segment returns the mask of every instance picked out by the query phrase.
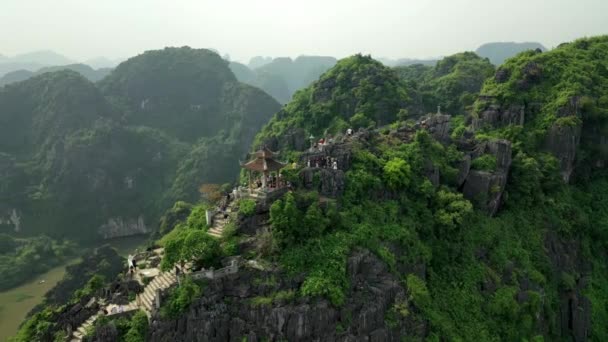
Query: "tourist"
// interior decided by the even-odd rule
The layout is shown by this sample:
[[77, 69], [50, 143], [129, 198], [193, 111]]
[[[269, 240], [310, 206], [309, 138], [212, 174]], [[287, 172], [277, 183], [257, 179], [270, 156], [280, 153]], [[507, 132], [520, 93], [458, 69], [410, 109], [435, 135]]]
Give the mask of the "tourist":
[[311, 161], [309, 158], [307, 161], [307, 167], [310, 168], [311, 166]]
[[338, 167], [337, 162], [335, 159], [333, 162], [333, 168], [334, 170], [338, 170]]
[[350, 137], [351, 135], [352, 137], [353, 131], [351, 128], [348, 128], [346, 133], [348, 134], [346, 135]]

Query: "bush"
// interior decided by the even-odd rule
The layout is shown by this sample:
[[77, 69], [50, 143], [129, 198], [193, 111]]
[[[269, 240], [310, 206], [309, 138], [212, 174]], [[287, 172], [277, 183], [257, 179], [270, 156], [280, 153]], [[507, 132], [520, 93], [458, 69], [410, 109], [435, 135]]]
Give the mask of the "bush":
[[130, 324], [130, 328], [124, 337], [124, 342], [145, 342], [146, 340], [148, 329], [148, 319], [146, 315], [143, 311], [138, 311], [131, 319]]
[[198, 284], [189, 277], [185, 277], [181, 282], [181, 284], [171, 290], [168, 297], [161, 307], [161, 315], [167, 318], [174, 319], [180, 316], [191, 304], [196, 298], [200, 297], [203, 291], [201, 285]]
[[383, 168], [384, 173], [383, 173], [386, 184], [392, 189], [401, 189], [408, 186], [410, 184], [411, 174], [411, 168], [409, 164], [404, 160], [400, 158], [393, 158], [386, 163]]
[[496, 171], [497, 167], [497, 160], [495, 156], [490, 154], [485, 154], [473, 160], [471, 165], [472, 169], [489, 172]]
[[255, 212], [256, 208], [256, 201], [251, 199], [241, 199], [239, 202], [239, 213], [246, 217], [252, 216]]

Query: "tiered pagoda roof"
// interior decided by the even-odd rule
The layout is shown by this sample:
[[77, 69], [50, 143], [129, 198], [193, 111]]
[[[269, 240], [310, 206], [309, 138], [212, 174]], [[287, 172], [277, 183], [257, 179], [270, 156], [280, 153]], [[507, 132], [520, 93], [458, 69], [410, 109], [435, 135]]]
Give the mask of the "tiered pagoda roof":
[[262, 172], [273, 171], [277, 171], [286, 166], [286, 165], [274, 159], [274, 158], [278, 153], [270, 150], [265, 147], [256, 152], [252, 155], [256, 158], [240, 166], [244, 168], [253, 171]]

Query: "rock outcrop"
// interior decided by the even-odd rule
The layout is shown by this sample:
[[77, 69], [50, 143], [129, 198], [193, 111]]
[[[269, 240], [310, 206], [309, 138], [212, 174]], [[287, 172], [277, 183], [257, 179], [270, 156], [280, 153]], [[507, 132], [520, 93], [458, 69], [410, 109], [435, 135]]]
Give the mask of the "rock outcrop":
[[591, 330], [591, 303], [584, 293], [589, 285], [592, 267], [591, 263], [585, 258], [581, 249], [580, 242], [574, 240], [570, 241], [560, 237], [555, 233], [551, 231], [545, 236], [545, 246], [553, 270], [554, 276], [561, 280], [559, 291], [559, 316], [556, 321], [558, 328], [561, 332], [561, 336], [569, 336], [574, 341], [585, 341], [589, 339], [589, 334]]
[[[364, 140], [369, 138], [369, 132], [363, 131], [350, 138], [345, 138], [343, 141], [323, 146], [320, 149], [310, 150], [302, 154], [300, 160], [300, 164], [305, 165], [309, 165], [300, 172], [300, 180], [303, 186], [309, 190], [317, 190], [321, 195], [334, 198], [342, 195], [345, 185], [345, 172], [351, 167], [352, 161], [352, 142], [359, 140]], [[336, 164], [334, 169], [334, 160]]]
[[525, 107], [521, 105], [512, 105], [504, 107], [494, 104], [489, 104], [484, 110], [479, 113], [478, 117], [473, 119], [472, 125], [474, 129], [480, 129], [486, 126], [497, 128], [504, 127], [510, 125], [523, 125], [525, 121]]
[[150, 233], [152, 231], [145, 225], [144, 221], [143, 216], [140, 216], [136, 219], [132, 218], [124, 219], [120, 217], [114, 218], [110, 218], [108, 222], [99, 227], [98, 232], [104, 239], [137, 235], [146, 234]]
[[[405, 299], [405, 291], [397, 278], [388, 271], [386, 265], [375, 256], [367, 251], [357, 251], [348, 259], [348, 272], [351, 282], [351, 289], [343, 308], [337, 309], [324, 299], [310, 298], [276, 299], [270, 304], [254, 305], [256, 298], [271, 297], [279, 291], [295, 291], [299, 285], [299, 280], [290, 281], [283, 277], [276, 277], [279, 284], [265, 284], [262, 280], [271, 277], [270, 273], [249, 269], [217, 280], [209, 281], [202, 298], [193, 304], [187, 313], [175, 320], [163, 320], [158, 317], [153, 318], [150, 329], [149, 341], [275, 341], [285, 340], [292, 341], [400, 341], [405, 332], [406, 327], [412, 327], [416, 325], [404, 323], [393, 329], [386, 326], [385, 315], [397, 299]], [[424, 334], [424, 327], [408, 331], [408, 335]]]
[[450, 121], [451, 116], [444, 114], [434, 114], [423, 117], [419, 122], [421, 128], [425, 129], [438, 141], [444, 143], [448, 143], [450, 140], [450, 130], [451, 126]]
[[[462, 163], [459, 175], [459, 181], [464, 177], [463, 192], [464, 196], [491, 215], [495, 215], [502, 203], [502, 197], [505, 189], [512, 160], [511, 143], [506, 140], [495, 140], [493, 141], [483, 142], [476, 146], [469, 158], [475, 159], [485, 154], [491, 154], [496, 160], [496, 169], [491, 171], [475, 170], [470, 170], [470, 162], [465, 159]], [[467, 168], [471, 171], [465, 176]]]

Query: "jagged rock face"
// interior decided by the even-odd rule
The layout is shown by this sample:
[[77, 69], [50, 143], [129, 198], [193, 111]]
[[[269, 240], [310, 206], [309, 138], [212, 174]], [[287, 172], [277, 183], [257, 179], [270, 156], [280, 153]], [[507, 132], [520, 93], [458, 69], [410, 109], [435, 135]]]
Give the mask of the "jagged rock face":
[[[574, 125], [560, 125], [559, 122], [555, 122], [548, 131], [545, 145], [547, 150], [551, 152], [560, 162], [560, 172], [564, 182], [568, 183], [574, 170], [577, 149], [580, 144], [582, 128], [580, 124]], [[578, 116], [580, 97], [571, 97], [567, 105], [560, 108], [557, 112], [558, 118], [574, 117]]]
[[542, 75], [542, 66], [535, 62], [528, 62], [523, 68], [522, 73], [523, 75], [522, 79], [518, 80], [516, 84], [519, 90], [524, 91], [528, 90], [535, 84], [539, 83], [541, 79]]
[[556, 320], [562, 336], [569, 336], [575, 341], [586, 341], [589, 337], [588, 335], [591, 330], [591, 302], [584, 296], [584, 292], [588, 285], [590, 278], [592, 266], [588, 260], [586, 260], [581, 250], [580, 242], [575, 240], [569, 241], [559, 237], [553, 231], [549, 231], [545, 238], [545, 246], [554, 273], [556, 277], [562, 277], [563, 274], [570, 274], [575, 283], [571, 289], [560, 285], [559, 294], [559, 318]]
[[564, 182], [568, 183], [573, 172], [577, 148], [580, 142], [581, 134], [581, 126], [561, 126], [554, 124], [549, 130], [547, 135], [546, 146], [549, 151], [560, 161], [560, 173]]
[[511, 143], [506, 140], [495, 140], [482, 143], [476, 146], [474, 150], [469, 157], [476, 158], [484, 154], [492, 154], [496, 159], [496, 170], [491, 172], [474, 170], [470, 170], [471, 165], [471, 161], [466, 159], [462, 162], [459, 174], [459, 183], [464, 177], [464, 185], [460, 184], [463, 188], [463, 195], [491, 215], [495, 215], [502, 203], [502, 196], [504, 192], [507, 181], [512, 159]]
[[457, 178], [457, 187], [460, 188], [464, 183], [470, 171], [471, 167], [471, 156], [469, 155], [465, 155], [459, 166], [459, 172]]
[[265, 141], [261, 144], [272, 150], [277, 151], [282, 148], [281, 147], [296, 151], [304, 151], [309, 145], [306, 135], [304, 130], [300, 128], [295, 128], [290, 130], [279, 138], [275, 137], [271, 137]]
[[505, 108], [497, 105], [489, 105], [486, 109], [479, 113], [479, 117], [474, 119], [472, 125], [474, 129], [479, 129], [485, 126], [489, 126], [494, 128], [498, 128], [510, 125], [523, 125], [525, 118], [525, 110], [524, 106], [518, 105], [511, 105]]
[[251, 306], [251, 299], [257, 296], [267, 296], [280, 289], [297, 289], [298, 281], [286, 282], [284, 277], [276, 277], [282, 281], [280, 285], [269, 286], [253, 280], [271, 275], [260, 271], [242, 270], [238, 274], [209, 282], [202, 298], [192, 305], [187, 313], [176, 320], [166, 321], [156, 317], [152, 320], [149, 337], [149, 341], [268, 341], [399, 341], [406, 332], [411, 336], [425, 331], [406, 330], [407, 323], [394, 329], [387, 328], [384, 321], [386, 313], [397, 298], [405, 298], [405, 291], [397, 278], [388, 271], [384, 263], [369, 252], [359, 250], [348, 261], [348, 269], [352, 287], [345, 305], [338, 310], [323, 299], [311, 299], [299, 298], [292, 302], [277, 302], [271, 305], [255, 307]]
[[0, 227], [7, 226], [11, 230], [17, 233], [21, 232], [22, 224], [22, 218], [19, 212], [15, 207], [6, 211], [5, 215], [0, 215]]
[[[361, 131], [351, 138], [344, 141], [345, 142], [331, 144], [323, 147], [322, 151], [312, 151], [302, 154], [299, 162], [303, 165], [307, 165], [311, 160], [311, 167], [307, 167], [301, 171], [300, 176], [301, 182], [304, 187], [309, 190], [317, 190], [321, 195], [329, 197], [338, 197], [342, 195], [345, 187], [345, 172], [351, 167], [352, 161], [352, 142], [356, 140], [367, 139], [369, 132]], [[327, 159], [328, 157], [336, 160], [338, 169], [335, 171], [331, 165], [326, 168], [321, 168], [315, 167], [315, 160], [322, 159]]]
[[303, 186], [308, 190], [318, 190], [321, 195], [329, 197], [337, 197], [343, 194], [345, 183], [345, 176], [344, 171], [340, 170], [313, 168], [306, 168], [301, 171], [300, 175]]
[[136, 219], [131, 218], [126, 220], [120, 217], [116, 218], [110, 218], [107, 223], [98, 228], [98, 233], [105, 239], [137, 235], [150, 233], [148, 232], [152, 231], [145, 225], [144, 221], [143, 216], [140, 216]]
[[435, 114], [437, 115], [432, 115], [422, 118], [420, 122], [421, 127], [426, 129], [437, 141], [444, 143], [450, 142], [450, 130], [451, 126], [450, 121], [451, 116], [444, 114]]
[[494, 215], [498, 210], [500, 206], [503, 192], [507, 181], [507, 178], [505, 174], [498, 174], [482, 171], [473, 170], [468, 175], [464, 184], [463, 193], [464, 197], [479, 205], [482, 209], [486, 210], [489, 214]]

